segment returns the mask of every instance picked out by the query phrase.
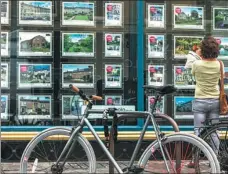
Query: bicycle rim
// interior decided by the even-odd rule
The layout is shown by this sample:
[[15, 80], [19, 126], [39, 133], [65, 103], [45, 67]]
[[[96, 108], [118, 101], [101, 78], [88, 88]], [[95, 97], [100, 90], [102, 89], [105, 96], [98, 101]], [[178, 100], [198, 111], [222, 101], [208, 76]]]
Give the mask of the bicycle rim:
[[[166, 169], [166, 165], [165, 161], [162, 156], [158, 141], [157, 140], [150, 144], [144, 152], [141, 157], [138, 164], [139, 166], [144, 168], [144, 173], [168, 173], [169, 170], [171, 174], [172, 173], [219, 173], [220, 169], [218, 161], [214, 154], [212, 149], [205, 143], [201, 143], [201, 139], [195, 136], [181, 133], [175, 133], [165, 137], [165, 140], [162, 141], [163, 150], [165, 151], [165, 155], [167, 162], [168, 170]], [[193, 150], [196, 146], [204, 155], [204, 159], [199, 159], [198, 168], [196, 168], [194, 162], [191, 163], [192, 159], [194, 155]], [[177, 160], [179, 156], [179, 161]]]
[[[60, 128], [51, 128], [42, 132], [32, 139], [27, 146], [24, 151], [21, 159], [20, 168], [20, 173], [52, 173], [51, 169], [57, 160], [59, 156], [66, 144], [66, 143], [70, 136], [71, 129], [64, 128]], [[63, 168], [63, 173], [95, 173], [96, 169], [96, 160], [94, 152], [89, 142], [80, 134], [76, 138], [77, 144], [76, 142], [74, 149], [67, 160]]]

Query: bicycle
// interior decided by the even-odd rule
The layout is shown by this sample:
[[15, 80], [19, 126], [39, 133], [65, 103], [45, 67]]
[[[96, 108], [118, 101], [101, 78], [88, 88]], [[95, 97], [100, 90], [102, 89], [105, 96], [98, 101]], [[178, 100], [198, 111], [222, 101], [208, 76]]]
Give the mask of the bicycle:
[[[213, 173], [220, 173], [220, 166], [215, 154], [209, 145], [199, 137], [189, 134], [177, 132], [167, 135], [161, 132], [157, 123], [156, 122], [154, 115], [149, 112], [134, 111], [117, 111], [112, 108], [104, 110], [92, 110], [93, 101], [102, 100], [102, 97], [93, 95], [89, 97], [81, 90], [70, 84], [70, 89], [79, 95], [83, 100], [87, 102], [87, 106], [80, 120], [79, 125], [72, 128], [60, 127], [55, 127], [47, 129], [41, 132], [30, 141], [26, 147], [22, 155], [20, 165], [20, 172], [22, 173], [33, 172], [40, 173], [41, 169], [46, 170], [50, 170], [51, 173], [55, 173], [57, 174], [65, 172], [70, 172], [69, 167], [73, 167], [74, 173], [78, 172], [83, 174], [82, 169], [86, 169], [86, 173], [96, 173], [96, 160], [95, 153], [90, 143], [82, 134], [84, 125], [86, 125], [95, 138], [99, 145], [115, 168], [118, 173], [139, 173], [143, 172], [168, 173], [191, 173], [195, 172], [200, 173], [199, 168], [191, 169], [187, 169], [186, 164], [191, 160], [192, 152], [192, 147], [197, 148], [204, 153], [204, 157], [203, 162], [207, 162], [208, 166], [203, 165], [202, 172]], [[114, 158], [110, 153], [90, 123], [88, 119], [90, 113], [102, 113], [105, 118], [109, 115], [113, 116], [112, 128], [115, 129], [113, 136], [117, 139], [117, 125], [118, 121], [129, 116], [135, 118], [146, 118], [146, 120], [129, 163], [128, 166], [122, 169]], [[157, 139], [148, 146], [139, 159], [136, 165], [134, 164], [141, 144], [150, 120], [151, 119], [154, 130]], [[156, 91], [157, 93], [152, 112], [153, 113], [155, 109], [157, 100], [162, 96], [173, 93], [177, 90], [173, 85], [167, 85], [165, 86], [145, 86], [146, 90], [151, 89]], [[80, 145], [86, 154], [78, 159], [80, 161], [87, 159], [86, 167], [80, 162], [76, 165], [72, 158], [75, 157], [74, 152], [74, 148]], [[42, 150], [46, 150], [43, 143], [51, 143], [58, 138], [62, 138], [64, 140], [64, 144], [58, 154], [56, 148], [61, 146], [57, 143], [59, 139], [54, 144], [54, 150], [47, 152]], [[181, 161], [174, 160], [175, 156], [180, 156], [181, 152], [185, 152], [185, 154], [181, 156]], [[151, 162], [150, 157], [154, 157], [158, 161]], [[163, 168], [160, 164], [162, 158], [164, 161]], [[168, 153], [168, 152], [174, 149], [174, 155]], [[40, 149], [37, 144], [41, 142], [42, 147]], [[159, 168], [155, 168], [154, 165], [159, 165]], [[45, 156], [41, 158], [42, 152]], [[33, 157], [33, 155], [38, 155], [38, 157]], [[47, 160], [50, 162], [45, 162], [42, 160]], [[191, 152], [187, 152], [189, 148]], [[34, 151], [38, 149], [38, 153]], [[52, 159], [56, 156], [56, 160]], [[51, 163], [49, 167], [47, 163]], [[41, 167], [37, 167], [40, 163]]]
[[[218, 119], [209, 119], [205, 120], [204, 125], [205, 126], [198, 128], [200, 129], [200, 133], [199, 137], [200, 137], [211, 146], [214, 151], [216, 151], [216, 154], [219, 161], [221, 170], [227, 173], [228, 173], [228, 141], [227, 143], [228, 137], [228, 119], [226, 118], [222, 118], [222, 117]], [[213, 139], [216, 137], [219, 141], [219, 144], [215, 141]]]

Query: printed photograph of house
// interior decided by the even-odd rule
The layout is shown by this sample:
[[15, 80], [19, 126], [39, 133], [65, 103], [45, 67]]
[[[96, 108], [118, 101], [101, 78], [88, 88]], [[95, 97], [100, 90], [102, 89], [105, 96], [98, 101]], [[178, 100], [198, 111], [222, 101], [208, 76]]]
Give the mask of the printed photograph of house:
[[105, 56], [121, 56], [122, 48], [121, 49], [122, 45], [122, 35], [120, 34], [105, 34], [105, 40], [106, 38], [105, 43], [106, 43], [105, 48], [106, 48], [105, 51]]
[[19, 24], [33, 24], [37, 25], [44, 24], [51, 25], [52, 23], [52, 2], [50, 1], [19, 1]]
[[213, 26], [214, 30], [228, 30], [228, 8], [213, 8]]
[[219, 58], [227, 60], [228, 58], [228, 37], [215, 37], [217, 41], [219, 44], [219, 54], [218, 58]]
[[94, 56], [94, 34], [84, 33], [63, 33], [63, 54], [65, 56]]
[[43, 115], [46, 116], [50, 116], [51, 114], [51, 97], [47, 96], [39, 96], [29, 95], [25, 95], [23, 96], [18, 96], [19, 105], [18, 107], [19, 111], [18, 115], [23, 116], [37, 116], [38, 118]]
[[8, 1], [1, 1], [1, 24], [8, 24], [9, 22], [9, 5]]
[[105, 87], [118, 88], [120, 88], [122, 85], [122, 66], [120, 65], [105, 65]]
[[8, 39], [8, 32], [3, 32], [2, 30], [1, 35], [1, 55], [4, 56], [8, 56], [9, 52], [8, 47], [9, 49], [8, 44], [9, 44]]
[[188, 51], [192, 51], [192, 47], [195, 45], [200, 45], [201, 40], [202, 42], [203, 37], [193, 36], [174, 36], [174, 57], [177, 58], [186, 58], [186, 55], [190, 52]]
[[105, 3], [105, 26], [122, 26], [122, 3], [115, 3], [109, 2], [111, 3], [106, 2], [108, 3]]
[[163, 6], [159, 5], [150, 5], [150, 9], [153, 8], [153, 10], [150, 10], [150, 16], [149, 17], [150, 21], [163, 21], [164, 16], [162, 15], [164, 15], [163, 12]]
[[19, 69], [18, 67], [19, 73], [19, 87], [51, 87], [51, 66], [50, 64], [46, 65], [48, 64], [19, 64]]
[[179, 119], [180, 117], [180, 119], [189, 118], [193, 118], [192, 106], [192, 102], [194, 99], [194, 97], [188, 96], [175, 96], [174, 99], [174, 117]]
[[63, 2], [63, 24], [80, 25], [94, 25], [94, 3], [90, 2]]
[[178, 88], [183, 88], [181, 89], [185, 88], [185, 89], [189, 88], [193, 88], [195, 87], [195, 83], [196, 83], [194, 78], [191, 72], [191, 69], [189, 68], [187, 69], [186, 70], [184, 66], [174, 66], [174, 85]]
[[105, 98], [105, 105], [122, 105], [122, 96], [114, 96], [106, 95]]
[[81, 116], [82, 110], [83, 109], [81, 109], [84, 104], [84, 101], [78, 96], [73, 97], [73, 96], [68, 95], [64, 95], [63, 97], [62, 95], [62, 112], [63, 118], [71, 116], [76, 118], [78, 118], [74, 116]]
[[7, 119], [8, 113], [8, 96], [6, 95], [1, 95], [1, 119]]
[[51, 56], [51, 42], [52, 36], [51, 38], [51, 33], [33, 32], [19, 32], [19, 55], [24, 56], [22, 55], [33, 56], [37, 56], [42, 55], [47, 56]]
[[4, 63], [1, 63], [1, 87], [4, 88], [8, 88], [9, 84], [8, 83], [9, 75], [8, 72], [9, 74], [8, 70], [9, 72], [8, 68], [8, 64]]
[[164, 57], [164, 36], [160, 35], [148, 35], [148, 57], [151, 58], [156, 57], [154, 58], [159, 57]]
[[156, 65], [148, 65], [148, 85], [153, 85], [158, 86], [163, 85], [164, 81], [164, 66]]
[[174, 28], [179, 28], [177, 27], [183, 28], [183, 27], [187, 29], [188, 28], [194, 28], [195, 26], [195, 29], [203, 29], [203, 11], [203, 7], [184, 6], [183, 6], [174, 6]]
[[94, 66], [91, 64], [63, 64], [62, 67], [62, 80], [63, 86], [65, 86], [69, 87], [69, 84], [73, 84], [79, 87], [92, 87], [94, 84]]
[[[162, 97], [161, 100], [157, 101], [155, 111], [155, 113], [164, 113], [164, 97]], [[150, 113], [155, 103], [155, 96], [148, 96], [148, 110]]]

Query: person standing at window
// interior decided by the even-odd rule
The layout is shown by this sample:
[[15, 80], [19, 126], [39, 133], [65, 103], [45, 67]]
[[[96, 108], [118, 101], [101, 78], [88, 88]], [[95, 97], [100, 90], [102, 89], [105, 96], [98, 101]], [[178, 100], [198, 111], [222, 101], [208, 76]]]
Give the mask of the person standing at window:
[[185, 69], [190, 68], [192, 68], [192, 64], [197, 60], [201, 60], [201, 50], [199, 46], [195, 45], [193, 45], [192, 50], [191, 52], [190, 50], [186, 57], [187, 59], [185, 66]]
[[[212, 122], [215, 123], [219, 121], [220, 104], [219, 97], [220, 93], [219, 84], [219, 80], [221, 75], [220, 72], [220, 64], [217, 58], [219, 54], [219, 45], [216, 41], [216, 39], [210, 36], [206, 36], [202, 41], [200, 47], [202, 60], [196, 60], [192, 65], [192, 73], [195, 78], [196, 82], [195, 93], [195, 100], [193, 101], [193, 105], [192, 109], [194, 114], [194, 131], [197, 136], [199, 136], [200, 130], [203, 126], [203, 122], [207, 119], [213, 119]], [[220, 144], [219, 139], [218, 132], [211, 133], [212, 141], [212, 147], [216, 154], [218, 154], [219, 144]], [[224, 66], [222, 62], [223, 70]]]

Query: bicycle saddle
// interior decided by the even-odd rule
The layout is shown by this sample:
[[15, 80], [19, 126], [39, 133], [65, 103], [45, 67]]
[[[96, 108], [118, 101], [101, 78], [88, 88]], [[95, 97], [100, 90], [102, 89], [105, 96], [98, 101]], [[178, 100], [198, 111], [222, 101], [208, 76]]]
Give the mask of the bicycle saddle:
[[143, 86], [144, 89], [149, 90], [154, 90], [160, 94], [165, 95], [165, 94], [169, 94], [173, 93], [177, 91], [177, 88], [174, 87], [174, 85], [169, 84], [167, 85], [161, 86], [157, 86], [147, 85]]

